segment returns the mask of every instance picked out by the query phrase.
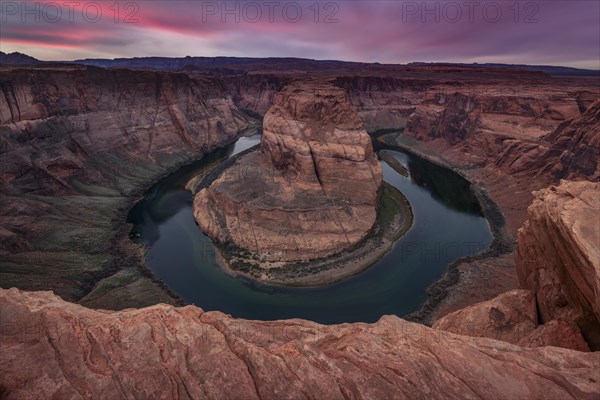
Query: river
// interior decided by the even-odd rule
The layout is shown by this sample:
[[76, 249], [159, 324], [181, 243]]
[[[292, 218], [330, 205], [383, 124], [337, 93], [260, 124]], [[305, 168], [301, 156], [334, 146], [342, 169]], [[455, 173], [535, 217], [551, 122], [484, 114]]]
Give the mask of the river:
[[451, 262], [462, 256], [473, 255], [487, 248], [494, 238], [467, 181], [455, 173], [408, 153], [389, 149], [383, 150], [401, 162], [409, 171], [409, 177], [402, 176], [381, 160], [384, 180], [399, 189], [407, 198], [412, 206], [414, 217], [413, 225], [388, 254], [363, 273], [331, 285], [317, 288], [293, 288], [258, 285], [252, 281], [227, 275], [215, 262], [215, 250], [210, 240], [198, 229], [192, 214], [193, 195], [184, 187], [187, 181], [204, 168], [260, 143], [260, 136], [240, 138], [236, 143], [212, 153], [201, 160], [187, 166], [159, 181], [149, 189], [144, 198], [130, 210], [127, 221], [133, 224], [133, 239], [142, 243], [148, 247], [146, 266], [173, 291], [181, 296], [188, 303], [197, 305], [207, 311], [218, 310], [236, 317], [263, 320], [301, 318], [327, 324], [347, 322], [376, 322], [382, 315], [391, 314], [403, 316], [419, 308], [426, 299], [426, 288], [442, 276]]

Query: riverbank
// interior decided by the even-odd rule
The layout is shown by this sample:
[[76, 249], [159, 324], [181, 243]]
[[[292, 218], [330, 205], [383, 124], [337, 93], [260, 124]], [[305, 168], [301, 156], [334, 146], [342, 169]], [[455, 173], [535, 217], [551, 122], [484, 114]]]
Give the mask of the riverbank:
[[[343, 253], [343, 258], [336, 260], [324, 260], [318, 265], [312, 261], [293, 269], [294, 276], [289, 276], [291, 270], [273, 269], [267, 271], [270, 276], [262, 276], [264, 272], [256, 267], [252, 271], [256, 276], [249, 275], [251, 270], [243, 271], [244, 265], [239, 265], [237, 270], [231, 268], [222, 261], [221, 268], [234, 276], [242, 276], [247, 279], [267, 285], [281, 286], [282, 281], [291, 278], [294, 282], [286, 286], [324, 286], [363, 272], [385, 255], [393, 246], [398, 237], [405, 233], [395, 236], [390, 234], [385, 242], [379, 243], [373, 240], [362, 249], [367, 250], [378, 247], [374, 252], [355, 250]], [[86, 298], [85, 305], [97, 308], [114, 308], [119, 306], [118, 302], [123, 300], [132, 289], [137, 293], [144, 293], [138, 285], [142, 282], [129, 282], [129, 271], [124, 271], [110, 277], [96, 287], [92, 295]], [[438, 311], [442, 301], [454, 295], [460, 287], [459, 279], [461, 266], [466, 262], [464, 258], [452, 264], [442, 279], [428, 289], [428, 300], [420, 311], [421, 320], [425, 321]], [[211, 162], [199, 173], [192, 176], [186, 182], [185, 187], [193, 193], [208, 185], [239, 157], [257, 149], [253, 147], [234, 156], [215, 163]], [[170, 301], [182, 302], [163, 282], [156, 278], [143, 262], [135, 267], [135, 275], [152, 281], [151, 287], [156, 287], [160, 293], [169, 292]], [[146, 248], [142, 245], [131, 242], [125, 234], [121, 242], [128, 242], [138, 248]], [[422, 155], [408, 148], [396, 148], [418, 154], [422, 158], [430, 160], [426, 155]], [[495, 224], [490, 222], [490, 226], [500, 227], [502, 220], [494, 217]], [[491, 258], [475, 256], [473, 260], [485, 261]], [[447, 165], [431, 160], [436, 164], [448, 169]], [[146, 252], [143, 251], [141, 257], [143, 261]], [[410, 317], [417, 319], [414, 312]], [[256, 277], [269, 279], [262, 281]], [[296, 270], [301, 272], [295, 277]], [[385, 148], [393, 149], [394, 145]], [[358, 257], [364, 258], [357, 262]], [[221, 248], [220, 253], [226, 253]], [[203, 162], [210, 160], [205, 158]], [[487, 212], [487, 216], [493, 215]]]
[[374, 264], [393, 248], [394, 244], [409, 230], [413, 223], [413, 215], [409, 202], [403, 194], [391, 185], [384, 182], [381, 189], [376, 221], [371, 229], [362, 240], [350, 248], [340, 253], [326, 258], [290, 263], [266, 263], [248, 256], [245, 250], [231, 246], [227, 247], [216, 245], [219, 253], [218, 261], [220, 266], [230, 275], [244, 277], [265, 285], [295, 287], [313, 287], [326, 286], [361, 273]]
[[[222, 151], [242, 137], [257, 133], [255, 127], [251, 126], [246, 130], [242, 131], [232, 140], [224, 143], [213, 150], [204, 154], [186, 154], [176, 159], [165, 169], [144, 174], [137, 173], [135, 182], [128, 190], [128, 196], [119, 198], [119, 205], [104, 212], [111, 216], [107, 239], [97, 246], [110, 255], [111, 264], [104, 264], [101, 273], [96, 275], [94, 281], [89, 283], [86, 291], [82, 296], [74, 301], [87, 307], [94, 308], [117, 310], [125, 308], [138, 308], [163, 303], [179, 306], [186, 305], [184, 300], [148, 268], [146, 259], [149, 248], [142, 243], [136, 241], [136, 233], [133, 229], [134, 225], [130, 222], [125, 223], [132, 209], [145, 199], [154, 186], [178, 171], [189, 168], [198, 163], [205, 162], [216, 152]], [[139, 170], [145, 170], [143, 166], [139, 166]]]
[[[499, 288], [512, 288], [516, 283], [515, 277], [510, 274], [512, 263], [506, 259], [511, 257], [514, 250], [514, 241], [507, 231], [504, 217], [501, 207], [490, 198], [483, 183], [472, 179], [464, 169], [436, 155], [418, 147], [420, 143], [414, 140], [393, 134], [384, 134], [376, 136], [376, 141], [383, 144], [385, 148], [406, 151], [439, 166], [450, 170], [461, 176], [471, 184], [471, 189], [477, 198], [481, 206], [481, 210], [488, 223], [493, 236], [493, 241], [488, 249], [478, 254], [471, 256], [462, 257], [449, 264], [448, 269], [443, 277], [427, 288], [427, 300], [419, 309], [403, 317], [408, 320], [429, 325], [446, 312], [441, 309], [452, 310], [460, 307], [445, 303], [451, 302], [457, 305], [465, 306], [472, 303], [474, 296], [470, 289], [477, 286], [481, 292], [489, 291], [489, 298], [494, 297]], [[485, 286], [490, 278], [490, 269], [494, 275], [496, 289], [481, 289], [480, 282], [485, 282]], [[484, 292], [482, 297], [488, 297]]]

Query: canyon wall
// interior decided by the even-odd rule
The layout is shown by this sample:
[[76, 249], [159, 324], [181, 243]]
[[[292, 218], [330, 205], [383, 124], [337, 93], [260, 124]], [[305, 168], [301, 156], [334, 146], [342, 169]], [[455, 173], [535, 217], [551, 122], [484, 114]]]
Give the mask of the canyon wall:
[[200, 158], [204, 154], [233, 141], [241, 131], [252, 125], [252, 119], [238, 109], [224, 92], [223, 84], [213, 78], [191, 78], [184, 74], [151, 71], [107, 70], [91, 67], [5, 68], [0, 85], [0, 191], [1, 195], [0, 216], [3, 222], [0, 231], [0, 280], [4, 287], [16, 286], [29, 289], [52, 289], [68, 300], [77, 301], [92, 290], [100, 280], [124, 269], [129, 270], [116, 276], [104, 290], [117, 286], [130, 286], [132, 295], [105, 306], [121, 307], [174, 301], [163, 289], [155, 284], [144, 270], [137, 268], [144, 250], [130, 243], [125, 222], [126, 210], [151, 182], [181, 164]]
[[489, 196], [502, 208], [508, 235], [512, 236], [527, 217], [527, 207], [533, 199], [531, 193], [563, 178], [598, 180], [600, 167], [596, 155], [600, 149], [600, 129], [598, 123], [600, 91], [597, 81], [556, 79], [540, 76], [527, 77], [509, 74], [503, 77], [492, 76], [484, 84], [476, 79], [450, 83], [442, 82], [427, 91], [422, 102], [408, 120], [401, 141], [403, 145], [459, 171], [471, 181], [484, 187]]
[[543, 321], [555, 319], [592, 321], [597, 327], [600, 323], [600, 183], [562, 181], [560, 185], [550, 187], [535, 193], [535, 200], [529, 208], [529, 217], [518, 233], [518, 245], [516, 253], [517, 271], [521, 285], [535, 292], [540, 315]]
[[[321, 72], [309, 71], [317, 77], [332, 79], [333, 84], [343, 89], [347, 93], [348, 99], [357, 111], [367, 131], [372, 132], [383, 129], [392, 129], [397, 131], [403, 128], [417, 105], [420, 104], [426, 92], [435, 86], [435, 80], [428, 78], [421, 78], [409, 75], [404, 78], [395, 74], [369, 75], [354, 75], [347, 71], [327, 72]], [[282, 71], [278, 73], [270, 72], [250, 72], [242, 76], [228, 76], [222, 77], [223, 82], [235, 103], [242, 109], [264, 115], [273, 104], [276, 94], [289, 84], [298, 79], [306, 79], [307, 70], [295, 76], [288, 72]]]
[[422, 101], [425, 94], [435, 86], [435, 82], [427, 77], [420, 79], [414, 77], [378, 76], [359, 76], [344, 76], [336, 78], [335, 84], [346, 91], [351, 102], [358, 111], [360, 116], [369, 132], [374, 132], [387, 129], [400, 130], [405, 127], [410, 116]]
[[435, 90], [430, 89], [425, 99], [410, 117], [403, 134], [391, 142], [455, 170], [469, 179], [480, 193], [479, 197], [486, 203], [494, 202], [501, 212], [492, 212], [488, 216], [495, 226], [504, 250], [496, 255], [483, 260], [463, 262], [456, 266], [459, 282], [453, 286], [452, 293], [437, 305], [430, 321], [474, 303], [490, 299], [518, 285], [511, 248], [516, 239], [516, 232], [527, 218], [527, 207], [533, 200], [532, 192], [557, 183], [560, 178], [597, 180], [599, 139], [598, 120], [598, 102], [600, 91], [597, 80], [553, 79], [541, 76], [523, 77], [509, 74], [503, 77], [491, 77], [484, 82], [466, 79], [454, 82], [440, 81]]
[[418, 105], [406, 124], [405, 135], [423, 141], [430, 142], [448, 158], [470, 166], [483, 166], [494, 162], [503, 150], [512, 148], [515, 142], [537, 143], [543, 137], [552, 133], [564, 120], [577, 117], [588, 108], [600, 97], [600, 93], [595, 86], [586, 87], [583, 82], [551, 82], [540, 77], [526, 80], [517, 79], [491, 80], [485, 83], [479, 82], [462, 82], [458, 85], [438, 84], [427, 92], [422, 102]]
[[[243, 110], [259, 118], [273, 105], [274, 95], [295, 79], [293, 74], [255, 71], [233, 76], [208, 76], [197, 73], [119, 70], [107, 70], [91, 67], [58, 67], [54, 68], [20, 68], [6, 69], [0, 99], [0, 125], [6, 134], [4, 149], [12, 151], [26, 143], [42, 143], [36, 151], [26, 145], [22, 155], [9, 157], [26, 165], [34, 164], [33, 169], [22, 177], [18, 165], [3, 167], [3, 182], [11, 182], [22, 190], [39, 192], [64, 190], [69, 177], [82, 167], [82, 152], [116, 151], [117, 155], [151, 158], [159, 163], [177, 148], [178, 141], [196, 151], [211, 148], [244, 126], [248, 117]], [[323, 72], [324, 76], [330, 76], [335, 85], [344, 89], [368, 131], [406, 128], [405, 135], [424, 141], [446, 142], [446, 155], [464, 153], [457, 160], [472, 166], [487, 160], [493, 162], [503, 149], [510, 149], [516, 139], [537, 143], [541, 137], [554, 131], [564, 120], [578, 116], [600, 96], [599, 85], [582, 80], [559, 79], [522, 71], [510, 74], [492, 70], [397, 69], [358, 74], [349, 71]], [[76, 155], [58, 154], [51, 137]], [[84, 133], [103, 130], [102, 137], [95, 134], [86, 139]], [[37, 154], [40, 162], [35, 164], [26, 155]], [[37, 180], [30, 178], [35, 171]]]
[[499, 168], [507, 168], [511, 174], [521, 175], [530, 179], [543, 179], [544, 175], [555, 179], [585, 179], [593, 181], [600, 181], [600, 163], [598, 155], [600, 151], [600, 99], [598, 99], [581, 115], [564, 121], [553, 131], [534, 143], [515, 140], [509, 144], [494, 163]]
[[164, 305], [120, 311], [94, 311], [62, 300], [49, 292], [22, 292], [16, 289], [0, 290], [0, 316], [3, 322], [0, 346], [0, 392], [5, 399], [38, 398], [150, 398], [271, 399], [294, 398], [359, 399], [448, 399], [469, 398], [502, 400], [525, 399], [597, 399], [600, 390], [597, 371], [600, 367], [598, 355], [551, 347], [527, 349], [492, 339], [462, 336], [432, 329], [391, 316], [382, 317], [376, 324], [349, 324], [326, 326], [303, 320], [264, 322], [233, 319], [218, 312], [205, 312], [194, 306], [180, 308]]
[[525, 289], [515, 289], [502, 294], [490, 300], [475, 304], [449, 314], [439, 319], [433, 324], [433, 328], [468, 336], [493, 338], [525, 347], [555, 346], [580, 351], [591, 351], [576, 322], [568, 320], [549, 320], [542, 324], [538, 319], [538, 309], [535, 298], [535, 293]]
[[[75, 181], [83, 183], [98, 182], [109, 186], [117, 184], [111, 179], [101, 179], [105, 169], [119, 168], [121, 161], [126, 174], [128, 165], [139, 161], [166, 165], [176, 155], [185, 153], [199, 155], [230, 142], [240, 130], [248, 126], [248, 118], [239, 111], [228, 96], [222, 93], [223, 87], [217, 79], [191, 79], [186, 74], [149, 71], [107, 70], [96, 68], [73, 67], [52, 69], [19, 69], [7, 72], [1, 84], [0, 109], [0, 127], [2, 134], [2, 192], [58, 195], [78, 192]], [[98, 176], [85, 175], [85, 170], [96, 170]]]
[[[368, 398], [597, 399], [600, 394], [599, 355], [549, 346], [588, 350], [580, 335], [589, 337], [599, 325], [599, 183], [566, 181], [537, 193], [527, 222], [519, 232], [517, 264], [520, 282], [526, 288], [449, 315], [432, 329], [388, 315], [376, 323], [324, 326], [301, 320], [265, 322], [240, 320], [192, 306], [177, 308], [163, 304], [115, 312], [89, 309], [63, 300], [51, 293], [0, 289], [0, 398], [152, 397], [157, 398]], [[137, 265], [144, 252], [130, 243], [121, 218], [140, 188], [180, 164], [227, 143], [273, 105], [275, 94], [290, 82], [290, 74], [256, 74], [249, 78], [59, 66], [52, 68], [3, 70], [0, 100], [1, 211], [0, 284], [33, 290], [52, 289], [65, 299], [85, 304], [93, 294], [115, 293], [111, 301], [91, 304], [104, 308], [124, 308], [176, 301]], [[479, 72], [466, 73], [458, 68], [456, 72], [421, 69], [384, 72], [370, 77], [358, 70], [332, 75], [370, 131], [403, 127], [415, 150], [441, 158], [449, 166], [488, 169], [481, 179], [504, 212], [511, 230], [522, 224], [532, 188], [564, 177], [597, 180], [598, 118], [598, 84], [568, 79], [555, 80], [539, 74]], [[483, 273], [464, 286], [466, 302], [474, 302], [473, 280], [496, 280], [497, 260], [472, 261]], [[286, 151], [273, 152], [275, 139], [266, 151], [287, 166]], [[500, 272], [515, 270], [512, 261], [500, 260], [508, 266]]]
[[435, 322], [434, 328], [472, 336], [495, 338], [524, 346], [559, 346], [583, 351], [600, 350], [600, 183], [585, 181], [563, 181], [559, 184], [536, 192], [534, 201], [528, 209], [528, 218], [518, 233], [517, 250], [515, 254], [518, 277], [523, 289], [510, 291], [488, 301], [475, 304], [446, 315]]

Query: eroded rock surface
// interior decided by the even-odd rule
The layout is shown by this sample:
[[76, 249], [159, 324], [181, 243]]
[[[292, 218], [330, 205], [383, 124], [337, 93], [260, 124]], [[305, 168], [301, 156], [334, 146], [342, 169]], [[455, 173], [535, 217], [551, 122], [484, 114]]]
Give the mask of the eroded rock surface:
[[469, 336], [493, 338], [526, 347], [556, 346], [581, 351], [590, 351], [589, 347], [576, 324], [572, 322], [552, 320], [542, 325], [538, 325], [537, 316], [537, 309], [534, 293], [529, 290], [517, 289], [505, 293], [491, 300], [475, 304], [447, 315], [435, 322], [432, 328]]
[[[223, 94], [220, 80], [203, 77], [191, 78], [185, 74], [155, 71], [109, 70], [92, 67], [71, 66], [41, 67], [3, 67], [0, 85], [0, 214], [2, 221], [0, 229], [0, 284], [4, 287], [16, 286], [28, 290], [52, 289], [68, 300], [78, 301], [91, 292], [99, 281], [127, 268], [136, 273], [128, 273], [125, 281], [116, 276], [111, 282], [127, 282], [131, 291], [127, 299], [102, 301], [104, 308], [124, 307], [174, 301], [171, 296], [136, 268], [143, 252], [131, 244], [125, 224], [126, 211], [149, 184], [178, 166], [232, 142], [250, 123], [250, 119], [233, 104], [231, 97]], [[119, 298], [120, 294], [105, 297]]]
[[555, 320], [551, 320], [539, 326], [533, 331], [519, 340], [518, 345], [526, 347], [533, 347], [552, 346], [565, 348], [585, 352], [590, 351], [590, 347], [583, 337], [580, 329], [574, 321]]
[[597, 399], [600, 393], [597, 371], [600, 367], [598, 355], [550, 347], [526, 349], [492, 339], [467, 337], [435, 330], [394, 317], [384, 317], [375, 324], [349, 324], [326, 326], [302, 320], [264, 322], [237, 320], [217, 312], [205, 312], [194, 306], [178, 308], [161, 304], [147, 308], [118, 311], [96, 311], [63, 301], [49, 292], [22, 292], [16, 289], [0, 290], [0, 314], [3, 326], [0, 347], [0, 389], [5, 399], [40, 398], [119, 398], [272, 399], [295, 398], [351, 399], [518, 399]]
[[531, 291], [516, 289], [503, 294], [491, 300], [473, 305], [452, 313], [438, 320], [433, 326], [435, 328], [466, 335], [481, 337], [489, 337], [513, 343], [518, 343], [520, 339], [534, 330], [537, 324], [535, 297]]
[[599, 221], [600, 209], [600, 183], [583, 181], [574, 182], [562, 180], [560, 184], [536, 192], [534, 203], [528, 208], [529, 217], [518, 233], [518, 245], [516, 253], [517, 272], [522, 286], [534, 290], [542, 321], [548, 321], [554, 319], [575, 320], [582, 319], [591, 320], [598, 324], [600, 320], [600, 225]]
[[[447, 158], [455, 160], [464, 165], [481, 166], [494, 162], [501, 153], [511, 151], [515, 144], [529, 144], [538, 143], [548, 136], [549, 144], [551, 134], [566, 120], [578, 117], [598, 99], [598, 89], [591, 87], [589, 92], [566, 87], [546, 86], [544, 90], [533, 84], [522, 85], [517, 82], [506, 83], [509, 87], [495, 86], [491, 81], [487, 86], [475, 82], [463, 88], [438, 86], [438, 92], [431, 90], [426, 93], [424, 99], [415, 109], [406, 124], [405, 134], [421, 141], [432, 142], [432, 146], [441, 150]], [[521, 148], [513, 157], [521, 155], [525, 148]], [[532, 83], [536, 81], [536, 77], [529, 77], [528, 81]]]
[[508, 168], [512, 174], [521, 174], [531, 177], [539, 178], [545, 175], [555, 179], [577, 179], [600, 180], [600, 163], [598, 155], [600, 151], [600, 100], [596, 100], [582, 115], [568, 120], [560, 124], [555, 131], [543, 137], [540, 141], [530, 142], [517, 140], [509, 143], [496, 162], [497, 167]]
[[193, 79], [184, 74], [153, 71], [111, 71], [98, 68], [73, 66], [69, 68], [43, 69], [19, 69], [3, 71], [6, 77], [0, 85], [0, 129], [3, 139], [2, 153], [3, 163], [0, 173], [0, 189], [2, 193], [47, 195], [74, 194], [89, 194], [93, 189], [83, 187], [91, 183], [114, 188], [119, 182], [143, 173], [134, 169], [131, 164], [142, 163], [139, 169], [150, 168], [144, 164], [151, 162], [157, 166], [173, 164], [174, 159], [201, 155], [230, 142], [248, 125], [248, 119], [233, 103], [230, 97], [221, 94], [218, 80], [207, 78]]
[[364, 237], [375, 222], [379, 187], [382, 181], [382, 171], [368, 135], [356, 112], [348, 102], [343, 90], [325, 82], [299, 82], [290, 85], [277, 95], [274, 104], [265, 116], [260, 152], [253, 152], [242, 157], [207, 188], [197, 195], [194, 204], [194, 215], [200, 227], [212, 238], [223, 244], [231, 242], [261, 258], [271, 261], [287, 261], [304, 260], [327, 256], [354, 245]]

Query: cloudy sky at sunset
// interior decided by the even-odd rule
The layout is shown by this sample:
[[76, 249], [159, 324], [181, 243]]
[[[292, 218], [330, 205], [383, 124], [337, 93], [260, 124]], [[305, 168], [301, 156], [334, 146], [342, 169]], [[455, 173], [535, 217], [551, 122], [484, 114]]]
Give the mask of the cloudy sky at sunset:
[[593, 0], [490, 1], [486, 0], [436, 1], [281, 1], [134, 1], [1, 1], [0, 46], [3, 52], [19, 51], [44, 60], [69, 60], [81, 58], [105, 58], [147, 56], [199, 56], [296, 57], [389, 63], [405, 63], [415, 61], [484, 62], [548, 64], [600, 69], [600, 2]]

